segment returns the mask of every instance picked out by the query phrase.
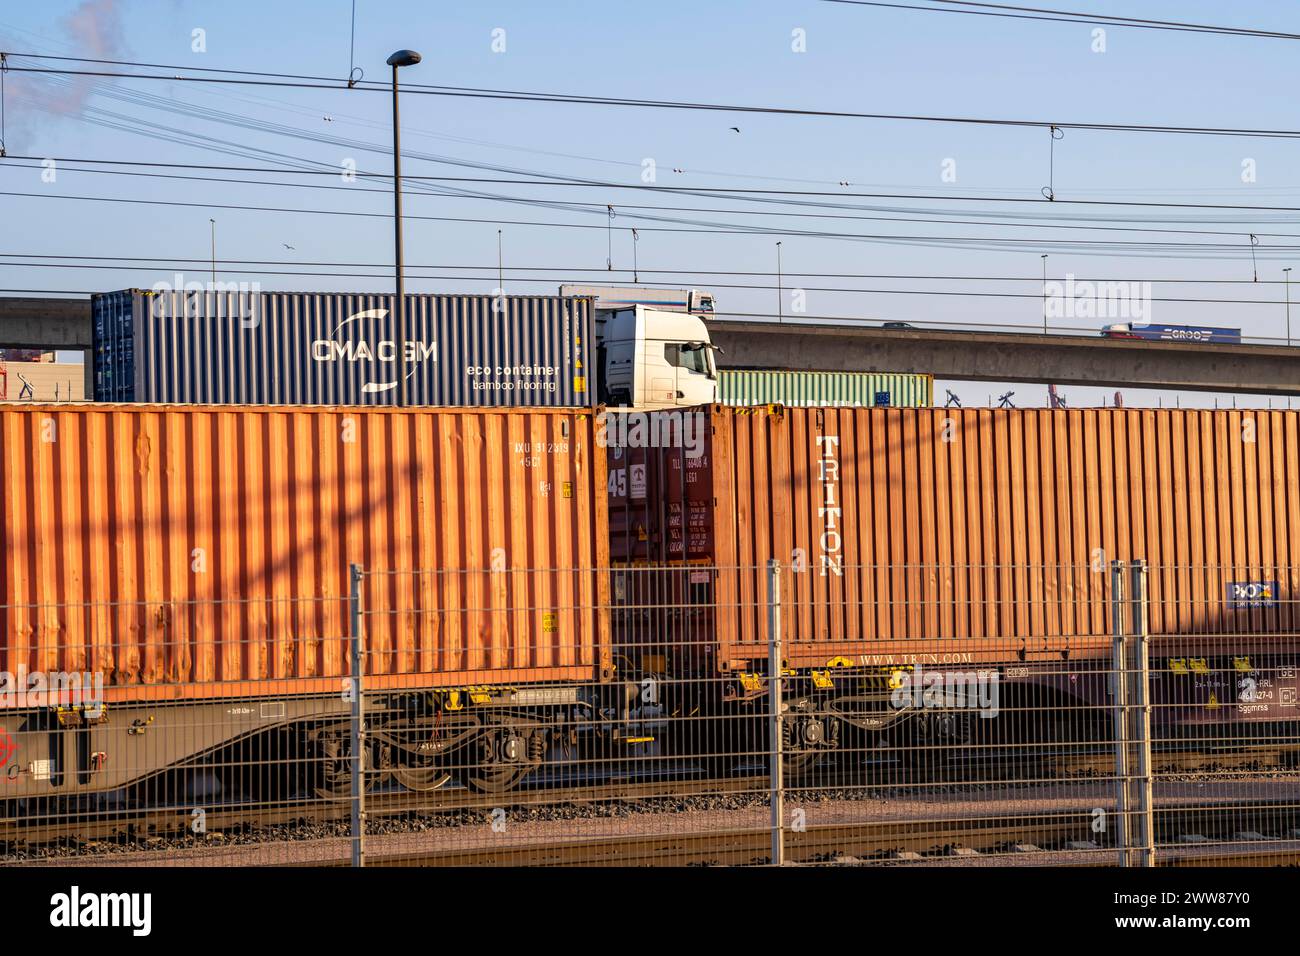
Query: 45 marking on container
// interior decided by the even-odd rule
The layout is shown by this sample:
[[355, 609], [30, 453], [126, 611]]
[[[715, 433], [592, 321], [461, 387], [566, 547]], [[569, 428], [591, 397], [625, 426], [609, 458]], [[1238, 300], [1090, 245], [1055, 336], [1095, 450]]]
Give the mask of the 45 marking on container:
[[642, 463], [631, 464], [627, 469], [619, 468], [610, 470], [607, 483], [607, 491], [610, 496], [618, 498], [629, 498], [629, 487], [631, 499], [644, 499], [646, 495], [646, 465]]

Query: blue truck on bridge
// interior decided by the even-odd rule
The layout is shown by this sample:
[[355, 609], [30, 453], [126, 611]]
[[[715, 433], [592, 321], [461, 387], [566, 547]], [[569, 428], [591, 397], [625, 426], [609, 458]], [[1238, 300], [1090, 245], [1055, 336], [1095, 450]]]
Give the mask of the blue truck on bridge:
[[1237, 329], [1191, 325], [1140, 324], [1119, 323], [1106, 326], [1101, 333], [1105, 337], [1116, 338], [1173, 341], [1182, 341], [1202, 343], [1241, 343], [1241, 330]]

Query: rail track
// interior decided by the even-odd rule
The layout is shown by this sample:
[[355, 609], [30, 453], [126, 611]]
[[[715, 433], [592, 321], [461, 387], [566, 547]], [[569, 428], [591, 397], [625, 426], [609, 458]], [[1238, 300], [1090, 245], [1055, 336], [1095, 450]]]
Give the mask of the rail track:
[[[367, 811], [371, 819], [410, 813], [441, 813], [564, 804], [591, 804], [625, 800], [644, 801], [707, 794], [768, 793], [769, 783], [766, 771], [752, 766], [728, 776], [708, 777], [698, 766], [686, 765], [662, 771], [636, 774], [640, 779], [615, 779], [575, 785], [538, 775], [515, 791], [487, 795], [456, 786], [420, 794], [404, 790], [371, 792], [367, 796]], [[855, 767], [816, 773], [797, 783], [804, 789], [857, 789], [883, 787], [977, 786], [996, 782], [1005, 786], [1031, 786], [1083, 777], [1104, 778], [1114, 773], [1113, 756], [1097, 746], [1044, 753], [999, 750], [978, 752], [961, 760], [946, 759], [938, 766], [904, 768], [891, 760], [869, 761]], [[195, 807], [204, 803], [192, 800], [161, 807], [80, 812], [75, 814], [35, 814], [0, 820], [0, 846], [35, 845], [74, 838], [85, 840], [134, 839], [193, 831]], [[277, 801], [243, 801], [203, 809], [206, 830], [228, 830], [242, 826], [274, 826], [301, 820], [325, 822], [350, 818], [350, 803], [345, 799], [330, 800], [304, 795]], [[1294, 766], [1300, 747], [1272, 746], [1241, 753], [1211, 757], [1195, 752], [1161, 754], [1156, 764], [1159, 773], [1188, 773], [1211, 766], [1219, 773], [1238, 767], [1245, 772]]]
[[[518, 823], [498, 833], [481, 818], [474, 827], [368, 835], [367, 866], [663, 866], [667, 865], [746, 866], [771, 864], [772, 833], [762, 825], [767, 808], [757, 807], [748, 811], [686, 812], [686, 828], [676, 827], [680, 817], [606, 819], [575, 828], [570, 822]], [[1056, 809], [1048, 799], [1032, 798], [1028, 809], [990, 815], [983, 804], [970, 813], [937, 814], [931, 819], [909, 819], [906, 806], [880, 813], [880, 818], [812, 825], [784, 832], [784, 863], [806, 865], [974, 866], [1033, 864], [1101, 866], [1116, 863], [1118, 850], [1095, 832], [1086, 805]], [[1260, 831], [1242, 831], [1240, 821], [1258, 813], [1259, 803], [1240, 799], [1215, 804], [1159, 807], [1155, 810], [1159, 866], [1300, 866], [1300, 801], [1299, 797], [1269, 807], [1272, 825]], [[338, 835], [291, 843], [197, 848], [190, 854], [164, 850], [77, 859], [78, 865], [254, 865], [348, 866], [351, 840]], [[852, 812], [872, 812], [879, 808], [852, 805]], [[739, 819], [739, 825], [709, 826], [728, 819]]]
[[[954, 852], [995, 853], [1001, 848], [1035, 847], [1043, 851], [1109, 855], [1085, 811], [1106, 798], [1112, 766], [1100, 751], [1038, 755], [1052, 771], [1045, 777], [1020, 766], [1013, 774], [981, 776], [978, 768], [990, 766], [987, 753], [963, 769], [950, 764], [923, 780], [877, 765], [817, 773], [816, 779], [787, 786], [786, 805], [838, 803], [867, 805], [885, 796], [921, 818], [908, 820], [889, 813], [883, 819], [811, 825], [788, 833], [788, 859], [813, 864], [837, 857], [873, 860], [927, 858]], [[766, 808], [769, 782], [766, 774], [755, 768], [720, 778], [676, 768], [673, 773], [550, 786], [544, 777], [508, 794], [483, 794], [455, 786], [420, 794], [394, 788], [367, 794], [368, 833], [383, 829], [384, 821], [423, 820], [435, 822], [423, 832], [443, 834], [442, 848], [378, 851], [372, 862], [388, 865], [456, 860], [475, 866], [508, 859], [516, 865], [530, 861], [638, 864], [640, 860], [732, 864], [760, 862], [771, 841], [766, 827], [716, 827], [707, 834], [611, 834], [589, 841], [558, 840], [533, 846], [463, 847], [446, 835], [474, 828], [495, 810], [526, 819], [550, 808], [589, 809], [592, 819], [611, 808], [641, 816], [680, 813], [683, 801], [724, 800], [734, 807]], [[303, 797], [274, 802], [230, 804], [204, 811], [202, 833], [194, 833], [194, 804], [63, 817], [30, 817], [0, 821], [0, 864], [36, 859], [81, 859], [93, 856], [88, 847], [112, 847], [111, 859], [153, 855], [152, 846], [171, 840], [179, 853], [210, 843], [207, 834], [238, 835], [247, 847], [294, 840], [293, 827], [340, 825], [351, 817], [350, 801]], [[1300, 826], [1300, 780], [1267, 780], [1285, 787], [1284, 797], [1270, 803], [1259, 798], [1231, 800], [1222, 807], [1199, 806], [1194, 793], [1178, 807], [1160, 809], [1162, 838], [1174, 842], [1190, 831], [1218, 844], [1247, 828], [1281, 839]], [[1292, 765], [1292, 747], [1272, 747], [1235, 755], [1241, 774]], [[947, 820], [935, 803], [964, 804], [986, 792], [1000, 794], [1003, 803]], [[1069, 786], [1092, 787], [1066, 810], [1013, 810], [1017, 804], [1039, 800], [1049, 806]], [[1193, 764], [1193, 754], [1165, 760], [1158, 781], [1170, 780]], [[1168, 814], [1194, 812], [1201, 816], [1180, 823]], [[1226, 768], [1224, 755], [1213, 757], [1216, 777]]]

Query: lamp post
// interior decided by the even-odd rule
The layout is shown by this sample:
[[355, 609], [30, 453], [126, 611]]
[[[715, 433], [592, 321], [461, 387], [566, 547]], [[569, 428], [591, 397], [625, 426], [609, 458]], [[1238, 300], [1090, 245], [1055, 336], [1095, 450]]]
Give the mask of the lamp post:
[[1290, 309], [1289, 286], [1290, 272], [1292, 271], [1291, 266], [1283, 269], [1286, 281], [1286, 318], [1287, 340], [1287, 345], [1291, 346], [1291, 330]]
[[215, 239], [215, 219], [210, 218], [211, 242], [211, 260], [213, 291], [215, 291]]
[[397, 395], [398, 406], [407, 406], [406, 350], [408, 339], [404, 293], [401, 191], [399, 102], [398, 95], [398, 68], [418, 64], [422, 59], [420, 54], [414, 51], [403, 49], [392, 54], [386, 61], [392, 68], [393, 115], [393, 156], [396, 301], [398, 344], [397, 356], [399, 377]]

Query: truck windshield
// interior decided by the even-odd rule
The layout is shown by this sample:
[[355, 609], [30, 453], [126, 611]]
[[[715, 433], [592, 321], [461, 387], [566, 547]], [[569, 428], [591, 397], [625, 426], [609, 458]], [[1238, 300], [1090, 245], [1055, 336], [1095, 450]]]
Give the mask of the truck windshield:
[[707, 376], [711, 374], [709, 364], [708, 349], [697, 344], [683, 343], [667, 343], [664, 347], [666, 361], [671, 365], [693, 372]]

